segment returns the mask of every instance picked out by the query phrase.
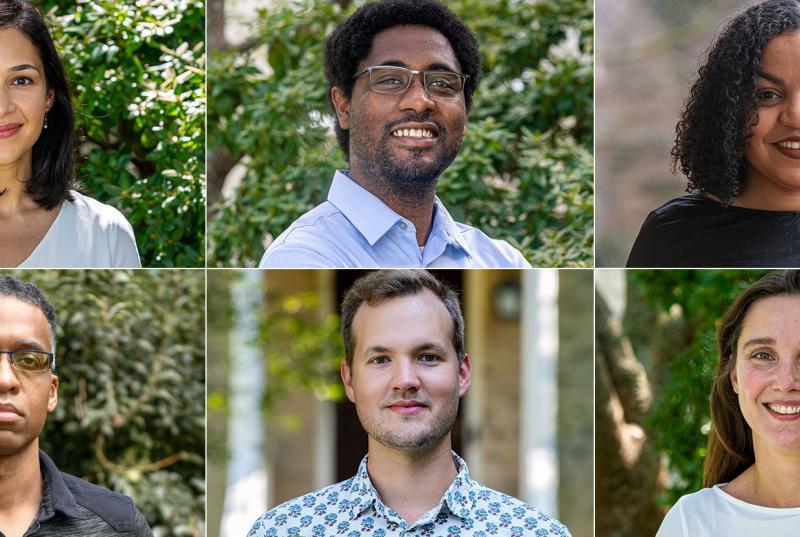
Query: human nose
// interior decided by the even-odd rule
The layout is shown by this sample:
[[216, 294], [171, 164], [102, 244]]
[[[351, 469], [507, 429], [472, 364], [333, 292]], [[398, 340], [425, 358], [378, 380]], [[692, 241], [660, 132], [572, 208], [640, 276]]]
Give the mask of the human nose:
[[[11, 363], [10, 358], [10, 354], [7, 352], [0, 351], [0, 392], [12, 391], [17, 391], [19, 388], [19, 380]], [[2, 359], [2, 356], [6, 356], [6, 359]]]
[[409, 359], [402, 359], [395, 362], [394, 375], [393, 380], [394, 388], [399, 391], [410, 391], [418, 390], [420, 386], [420, 380], [413, 360]]
[[418, 113], [431, 110], [435, 107], [435, 102], [428, 93], [424, 86], [422, 73], [413, 73], [409, 86], [405, 92], [400, 102], [401, 109], [406, 110], [412, 110]]
[[780, 365], [777, 371], [774, 386], [777, 391], [787, 392], [794, 391], [800, 391], [800, 358], [793, 361], [786, 361]]
[[0, 87], [0, 117], [1, 117], [13, 111], [14, 111], [14, 105], [8, 90], [7, 88]]
[[800, 91], [796, 91], [792, 97], [787, 98], [786, 105], [784, 108], [782, 115], [782, 120], [785, 125], [794, 128], [800, 128]]

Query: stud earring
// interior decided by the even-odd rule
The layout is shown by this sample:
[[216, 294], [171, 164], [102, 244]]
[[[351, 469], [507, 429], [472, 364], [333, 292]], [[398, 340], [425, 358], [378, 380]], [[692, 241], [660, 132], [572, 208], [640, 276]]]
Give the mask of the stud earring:
[[44, 120], [44, 124], [43, 128], [46, 129], [48, 128], [47, 115], [47, 113], [45, 113]]

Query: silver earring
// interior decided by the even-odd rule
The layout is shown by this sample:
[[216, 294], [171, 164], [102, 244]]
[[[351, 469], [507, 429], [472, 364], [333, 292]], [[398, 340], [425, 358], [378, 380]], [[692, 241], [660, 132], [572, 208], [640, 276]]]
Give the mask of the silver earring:
[[45, 113], [44, 120], [44, 124], [43, 128], [46, 129], [48, 128], [47, 115], [47, 113]]

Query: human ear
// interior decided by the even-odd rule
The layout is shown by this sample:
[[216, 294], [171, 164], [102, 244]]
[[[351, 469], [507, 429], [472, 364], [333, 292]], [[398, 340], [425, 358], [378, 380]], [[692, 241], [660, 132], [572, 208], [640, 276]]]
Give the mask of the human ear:
[[471, 363], [468, 355], [465, 355], [459, 367], [458, 375], [459, 381], [459, 397], [462, 397], [466, 393], [469, 388], [471, 384]]
[[57, 405], [58, 401], [58, 392], [59, 380], [57, 376], [51, 373], [51, 381], [47, 407], [48, 413], [53, 412]]
[[733, 391], [737, 394], [739, 393], [738, 382], [735, 366], [731, 371], [730, 375], [731, 383], [732, 383]]
[[340, 372], [343, 383], [347, 397], [351, 402], [355, 403], [354, 394], [352, 384], [352, 375], [351, 368], [346, 361], [342, 361], [340, 367]]
[[345, 130], [349, 129], [349, 110], [350, 100], [345, 96], [343, 91], [338, 87], [334, 86], [331, 90], [331, 98], [336, 112], [340, 127]]
[[46, 107], [47, 111], [50, 111], [54, 103], [55, 97], [55, 91], [51, 88], [49, 88], [47, 93], [46, 100]]

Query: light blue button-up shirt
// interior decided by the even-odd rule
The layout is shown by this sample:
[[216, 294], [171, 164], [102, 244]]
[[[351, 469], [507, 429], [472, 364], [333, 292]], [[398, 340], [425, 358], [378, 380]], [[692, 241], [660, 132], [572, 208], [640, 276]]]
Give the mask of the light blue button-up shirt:
[[378, 198], [352, 180], [343, 171], [337, 171], [335, 175], [326, 201], [300, 217], [270, 245], [260, 262], [262, 268], [524, 268], [531, 267], [521, 253], [505, 241], [492, 239], [476, 228], [455, 222], [439, 199], [435, 200], [433, 224], [425, 246], [422, 252], [416, 241], [416, 230], [412, 222], [394, 211]]
[[367, 456], [363, 459], [355, 476], [349, 479], [287, 502], [267, 512], [254, 523], [247, 537], [490, 537], [571, 537], [565, 525], [534, 508], [514, 498], [483, 486], [471, 479], [465, 462], [453, 452], [454, 459], [459, 469], [459, 473], [436, 505], [411, 525], [382, 502], [370, 479], [367, 469]]

